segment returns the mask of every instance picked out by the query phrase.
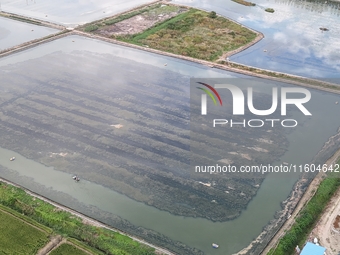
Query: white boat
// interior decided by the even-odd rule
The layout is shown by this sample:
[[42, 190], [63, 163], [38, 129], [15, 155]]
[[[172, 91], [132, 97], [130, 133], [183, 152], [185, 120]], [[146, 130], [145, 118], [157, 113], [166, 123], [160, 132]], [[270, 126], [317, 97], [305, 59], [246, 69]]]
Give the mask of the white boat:
[[219, 245], [214, 243], [213, 242], [212, 247], [217, 249], [218, 247], [219, 249]]
[[14, 161], [15, 159], [15, 157], [11, 157], [10, 160], [10, 161]]

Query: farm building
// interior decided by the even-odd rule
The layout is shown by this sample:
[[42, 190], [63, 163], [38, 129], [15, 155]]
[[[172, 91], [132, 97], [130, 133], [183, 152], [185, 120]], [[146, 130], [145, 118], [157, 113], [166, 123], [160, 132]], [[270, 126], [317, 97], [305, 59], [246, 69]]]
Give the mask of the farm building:
[[312, 243], [308, 241], [302, 250], [300, 254], [301, 255], [326, 255], [326, 248], [323, 247]]

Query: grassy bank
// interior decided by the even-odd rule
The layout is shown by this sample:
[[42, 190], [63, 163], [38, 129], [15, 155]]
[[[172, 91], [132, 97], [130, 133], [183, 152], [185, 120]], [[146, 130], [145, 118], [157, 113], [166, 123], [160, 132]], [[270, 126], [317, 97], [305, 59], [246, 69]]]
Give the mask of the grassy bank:
[[146, 45], [149, 47], [168, 52], [200, 59], [212, 61], [217, 60], [223, 53], [234, 50], [242, 46], [247, 44], [256, 38], [256, 34], [248, 29], [222, 17], [215, 17], [209, 13], [195, 9], [190, 10], [175, 17], [146, 30], [142, 33], [134, 35], [118, 36], [117, 39], [127, 42], [139, 45]]
[[278, 245], [275, 250], [271, 250], [267, 255], [288, 255], [295, 254], [294, 250], [296, 246], [303, 247], [308, 235], [317, 221], [331, 198], [340, 185], [340, 174], [330, 173], [321, 183], [318, 189], [315, 194], [300, 213], [292, 227], [281, 239]]
[[137, 254], [148, 255], [155, 254], [153, 249], [137, 242], [128, 237], [112, 231], [105, 229], [84, 224], [81, 218], [75, 216], [68, 212], [60, 210], [48, 203], [30, 196], [22, 189], [0, 182], [0, 204], [10, 208], [21, 214], [22, 214], [29, 218], [29, 221], [35, 221], [53, 230], [54, 234], [59, 234], [65, 237], [71, 237], [79, 240], [89, 246], [94, 248], [95, 254], [116, 254], [133, 255]]

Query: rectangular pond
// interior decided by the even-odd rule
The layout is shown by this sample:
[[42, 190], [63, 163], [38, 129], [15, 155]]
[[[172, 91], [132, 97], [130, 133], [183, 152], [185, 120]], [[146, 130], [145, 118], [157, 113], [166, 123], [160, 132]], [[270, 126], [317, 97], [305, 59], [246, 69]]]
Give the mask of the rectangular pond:
[[22, 15], [61, 24], [70, 27], [74, 27], [78, 25], [86, 23], [123, 12], [136, 7], [140, 5], [153, 2], [152, 0], [115, 0], [111, 1], [105, 0], [98, 0], [94, 1], [90, 0], [79, 1], [73, 0], [65, 0], [56, 2], [52, 0], [43, 1], [35, 0], [18, 1], [14, 0], [4, 0], [0, 2], [2, 10], [8, 12]]
[[41, 26], [26, 23], [11, 19], [3, 18], [5, 17], [0, 17], [0, 51], [4, 50], [17, 45], [36, 39], [58, 32], [58, 30]]
[[[274, 217], [276, 211], [280, 210], [280, 204], [291, 192], [297, 176], [282, 176], [270, 175], [263, 180], [242, 181], [222, 175], [198, 176], [189, 169], [190, 141], [190, 78], [247, 78], [241, 75], [211, 68], [194, 63], [78, 36], [68, 36], [0, 59], [1, 90], [0, 101], [0, 176], [120, 229], [176, 251], [180, 254], [208, 254], [233, 254], [248, 245]], [[316, 90], [311, 90], [312, 98], [307, 106], [313, 115], [302, 119], [293, 111], [292, 115], [302, 121], [299, 126], [289, 132], [277, 130], [271, 135], [273, 140], [280, 138], [284, 142], [282, 148], [277, 146], [263, 156], [250, 148], [259, 142], [252, 140], [272, 133], [256, 131], [248, 133], [238, 130], [229, 130], [220, 135], [227, 145], [239, 139], [239, 146], [226, 147], [225, 152], [243, 151], [258, 160], [283, 161], [295, 164], [309, 163], [329, 138], [338, 132], [340, 108], [336, 103], [339, 96]], [[255, 88], [265, 102], [271, 98], [264, 84]], [[223, 218], [223, 214], [240, 216], [232, 220], [223, 222], [215, 222], [209, 219]], [[209, 190], [198, 182], [216, 181], [217, 185]], [[335, 142], [321, 158], [326, 159], [339, 145]], [[236, 191], [228, 194], [222, 189], [231, 184]], [[73, 183], [72, 174], [81, 176], [81, 183]], [[230, 203], [211, 203], [213, 195], [217, 201], [230, 201]], [[221, 244], [219, 249], [210, 248], [212, 243]], [[268, 84], [273, 82], [260, 80], [250, 84], [256, 85], [260, 81]], [[8, 160], [13, 156], [17, 158], [14, 162]], [[284, 83], [276, 86], [290, 86]]]

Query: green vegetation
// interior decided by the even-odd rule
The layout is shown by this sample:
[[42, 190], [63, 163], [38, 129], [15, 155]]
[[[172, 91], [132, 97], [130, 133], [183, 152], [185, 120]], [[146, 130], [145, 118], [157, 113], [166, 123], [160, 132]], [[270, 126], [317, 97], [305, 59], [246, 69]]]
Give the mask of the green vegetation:
[[0, 254], [14, 254], [29, 255], [34, 254], [48, 242], [48, 234], [37, 228], [28, 224], [28, 223], [12, 215], [7, 212], [5, 212], [0, 209], [0, 234]]
[[51, 252], [50, 255], [88, 255], [88, 253], [84, 252], [85, 251], [79, 249], [73, 245], [66, 243], [64, 243], [62, 244]]
[[209, 13], [209, 17], [212, 18], [217, 18], [217, 16], [216, 12], [212, 11]]
[[256, 6], [256, 4], [248, 1], [242, 0], [231, 0], [233, 1], [240, 4], [247, 6]]
[[[52, 234], [53, 232], [54, 231], [50, 228], [46, 227], [46, 226], [41, 224], [27, 216], [14, 210], [0, 204], [0, 211], [6, 212], [22, 220], [35, 227], [40, 229], [48, 234]], [[25, 206], [23, 203], [22, 206]], [[18, 203], [20, 202], [18, 201], [17, 201]]]
[[[0, 204], [8, 207], [50, 228], [56, 233], [66, 237], [72, 237], [81, 241], [94, 248], [107, 254], [119, 254], [130, 255], [138, 254], [149, 255], [154, 254], [154, 249], [141, 244], [124, 235], [105, 229], [84, 224], [81, 219], [65, 211], [58, 210], [52, 205], [29, 195], [23, 190], [0, 182]], [[28, 254], [33, 254], [32, 250], [36, 251], [47, 239], [47, 235], [40, 231], [36, 232], [34, 228], [27, 225], [27, 223], [22, 223], [20, 234], [29, 231], [29, 235], [22, 234], [23, 238], [29, 237], [29, 240], [23, 240], [22, 243], [26, 242], [32, 245], [24, 249], [30, 249]], [[11, 231], [10, 226], [16, 226], [11, 223], [9, 225], [5, 224], [0, 225], [6, 229], [10, 229], [7, 235], [3, 235], [4, 238], [19, 230], [16, 228]], [[4, 243], [8, 243], [3, 250], [14, 245], [5, 239]], [[4, 220], [4, 222], [11, 222], [8, 220]], [[0, 215], [0, 219], [5, 216]], [[0, 245], [1, 249], [4, 246]]]
[[322, 212], [333, 195], [340, 185], [340, 179], [339, 174], [337, 175], [331, 173], [322, 181], [316, 193], [300, 213], [292, 227], [283, 237], [280, 241], [276, 249], [269, 252], [268, 255], [286, 255], [295, 254], [294, 248], [298, 245], [302, 248], [304, 244], [308, 235], [319, 218]]
[[133, 35], [118, 36], [117, 39], [127, 42], [139, 45], [146, 45], [156, 49], [190, 57], [213, 61], [217, 59], [224, 53], [238, 48], [250, 42], [255, 39], [256, 35], [255, 33], [233, 22], [222, 17], [218, 17], [212, 18], [209, 13], [195, 9], [190, 9], [189, 11], [181, 14], [169, 20], [167, 20], [139, 34]]
[[92, 24], [89, 25], [84, 28], [85, 33], [86, 32], [92, 32], [98, 29], [99, 27], [99, 26]]
[[265, 11], [267, 12], [274, 13], [276, 11], [274, 9], [270, 8], [266, 8]]

